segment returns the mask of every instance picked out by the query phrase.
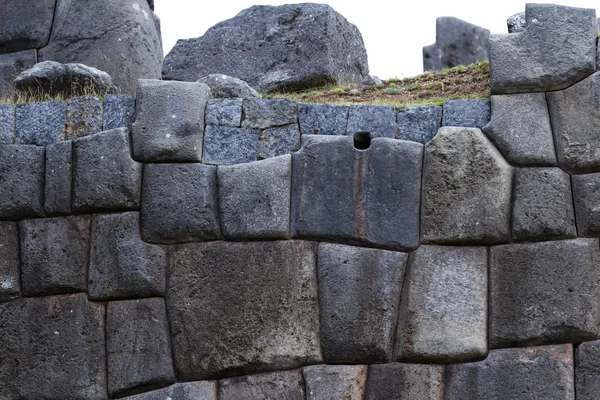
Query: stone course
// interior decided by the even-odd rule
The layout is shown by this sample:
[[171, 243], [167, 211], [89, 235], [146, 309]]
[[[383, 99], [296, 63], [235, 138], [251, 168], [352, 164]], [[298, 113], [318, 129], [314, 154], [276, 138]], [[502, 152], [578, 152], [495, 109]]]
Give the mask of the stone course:
[[398, 126], [397, 139], [414, 141], [425, 144], [433, 138], [436, 134], [441, 125], [442, 115], [442, 107], [434, 106], [421, 106], [417, 107], [410, 107], [399, 111], [397, 115]]
[[600, 173], [574, 175], [571, 177], [573, 186], [573, 193], [576, 216], [578, 235], [585, 237], [598, 237], [600, 234], [600, 215], [598, 206], [600, 203]]
[[337, 400], [341, 399], [350, 400], [363, 400], [368, 368], [363, 365], [316, 365], [303, 368], [302, 372], [306, 387], [306, 400]]
[[349, 107], [345, 106], [341, 106], [324, 104], [299, 104], [299, 121], [301, 133], [303, 135], [317, 134], [324, 135], [345, 135], [347, 126]]
[[411, 400], [415, 399], [442, 400], [444, 395], [445, 365], [412, 364], [393, 363], [387, 364], [372, 365], [369, 368], [368, 378], [364, 400]]
[[575, 380], [577, 399], [582, 400], [591, 400], [595, 399], [600, 388], [600, 341], [594, 341], [581, 343], [575, 350]]
[[13, 144], [15, 140], [15, 106], [8, 104], [0, 104], [0, 144]]
[[491, 117], [490, 102], [477, 100], [448, 100], [443, 105], [443, 111], [442, 126], [466, 127], [477, 128], [482, 128], [489, 122]]
[[103, 110], [103, 130], [110, 130], [123, 127], [131, 128], [135, 118], [135, 97], [128, 95], [107, 95], [104, 97]]
[[90, 96], [73, 97], [67, 101], [67, 108], [65, 136], [66, 140], [76, 139], [80, 137], [88, 136], [103, 131], [103, 103], [100, 99]]
[[246, 377], [225, 379], [219, 382], [218, 396], [219, 400], [258, 399], [275, 399], [298, 400], [306, 400], [305, 393], [304, 382], [301, 370], [290, 370], [292, 371], [276, 372], [272, 373], [255, 375]]
[[370, 132], [371, 138], [382, 137], [394, 138], [396, 134], [396, 113], [394, 107], [369, 106], [360, 105], [358, 106], [350, 106], [346, 134], [351, 136], [359, 132]]
[[20, 296], [21, 293], [19, 255], [19, 239], [18, 222], [2, 221], [0, 223], [0, 302], [12, 300]]
[[58, 142], [65, 139], [65, 130], [67, 106], [65, 102], [47, 102], [23, 104], [16, 105], [16, 144], [27, 144], [43, 146]]
[[48, 216], [57, 215], [67, 215], [71, 213], [72, 203], [72, 180], [73, 158], [72, 141], [65, 141], [46, 146], [45, 158], [45, 211]]

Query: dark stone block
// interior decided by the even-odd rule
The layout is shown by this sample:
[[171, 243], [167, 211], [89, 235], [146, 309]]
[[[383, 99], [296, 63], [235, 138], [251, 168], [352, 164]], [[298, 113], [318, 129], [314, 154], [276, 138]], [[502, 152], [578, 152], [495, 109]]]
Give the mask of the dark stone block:
[[442, 112], [442, 107], [436, 106], [420, 106], [418, 107], [411, 107], [400, 110], [397, 115], [398, 125], [397, 139], [413, 141], [425, 144], [434, 137], [441, 126]]
[[103, 130], [110, 130], [122, 127], [131, 128], [135, 118], [135, 97], [128, 95], [105, 95], [103, 107]]
[[347, 129], [347, 135], [351, 136], [359, 132], [369, 132], [372, 138], [381, 137], [394, 138], [396, 135], [397, 124], [396, 117], [396, 112], [393, 107], [371, 106], [359, 105], [361, 106], [351, 106], [349, 109]]
[[600, 341], [594, 341], [581, 343], [575, 350], [575, 379], [577, 400], [595, 400], [600, 390]]
[[489, 123], [491, 116], [490, 102], [481, 100], [451, 100], [445, 102], [443, 105], [443, 114], [442, 125], [445, 126], [462, 127], [481, 128]]
[[17, 222], [0, 221], [0, 302], [11, 300], [21, 295], [20, 285], [19, 252], [19, 231]]
[[260, 137], [258, 155], [259, 159], [263, 159], [280, 156], [291, 153], [300, 149], [301, 145], [301, 137], [298, 125], [295, 124], [267, 129], [263, 131]]
[[418, 399], [435, 400], [443, 400], [444, 393], [445, 365], [410, 364], [392, 363], [391, 364], [373, 365], [369, 367], [368, 378], [364, 400], [414, 400]]
[[71, 213], [72, 201], [71, 197], [72, 191], [72, 141], [66, 141], [53, 144], [46, 146], [46, 153], [45, 180], [45, 208], [47, 215], [67, 215]]
[[204, 141], [203, 164], [227, 165], [245, 163], [258, 160], [260, 131], [253, 129], [237, 128], [207, 125]]
[[317, 134], [322, 135], [346, 135], [346, 128], [348, 121], [349, 106], [343, 106], [324, 104], [299, 104], [299, 124], [302, 135]]
[[215, 381], [200, 381], [196, 382], [177, 383], [168, 387], [140, 394], [124, 398], [122, 400], [163, 400], [167, 399], [178, 400], [217, 400], [217, 389]]
[[343, 399], [346, 400], [363, 400], [364, 396], [368, 367], [364, 365], [315, 365], [304, 367], [302, 371], [305, 382], [308, 399], [335, 400]]
[[15, 107], [10, 104], [0, 104], [0, 144], [13, 144], [15, 140]]
[[218, 396], [219, 400], [260, 399], [306, 400], [303, 377], [301, 370], [289, 370], [291, 371], [276, 372], [221, 380], [219, 383]]
[[206, 112], [206, 125], [224, 126], [237, 127], [241, 126], [242, 111], [243, 99], [217, 98], [219, 99], [212, 99], [208, 101]]
[[289, 100], [277, 99], [273, 100], [269, 99], [250, 98], [244, 99], [243, 108], [243, 114], [242, 127], [253, 129], [264, 129], [272, 127], [293, 124], [298, 122], [298, 111], [296, 103]]
[[27, 50], [19, 52], [6, 54], [0, 54], [0, 97], [8, 97], [13, 93], [14, 79], [22, 72], [34, 66], [37, 62], [37, 57], [36, 50]]
[[16, 104], [16, 144], [29, 144], [33, 145], [44, 146], [61, 141], [65, 139], [65, 133], [66, 113], [67, 107], [65, 102], [42, 102], [38, 103]]
[[54, 14], [56, 0], [22, 0], [17, 2], [9, 1], [3, 1], [2, 6], [3, 22], [0, 28], [0, 54], [7, 53], [29, 49], [36, 49], [46, 46], [50, 36]]
[[582, 236], [593, 237], [600, 237], [600, 173], [592, 173], [594, 174], [572, 175], [573, 193], [575, 208], [578, 234]]
[[65, 139], [70, 140], [91, 135], [103, 131], [103, 103], [100, 99], [90, 96], [73, 97], [67, 101], [66, 128], [66, 132]]

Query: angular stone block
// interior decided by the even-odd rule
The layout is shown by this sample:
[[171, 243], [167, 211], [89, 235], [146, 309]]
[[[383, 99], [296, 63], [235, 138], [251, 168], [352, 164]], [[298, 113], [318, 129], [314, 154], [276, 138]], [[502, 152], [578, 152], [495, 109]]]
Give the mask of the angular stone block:
[[434, 137], [441, 125], [442, 113], [442, 107], [436, 106], [420, 106], [418, 107], [410, 107], [399, 111], [397, 115], [398, 125], [397, 139], [413, 141], [425, 144]]
[[65, 102], [58, 101], [47, 102], [20, 104], [16, 104], [16, 144], [29, 144], [33, 145], [44, 146], [61, 141], [65, 139], [65, 133], [66, 113], [67, 107]]
[[304, 383], [301, 370], [286, 371], [262, 374], [244, 377], [225, 379], [219, 382], [218, 396], [219, 400], [257, 399], [274, 399], [297, 400], [305, 400], [305, 394]]
[[462, 127], [481, 128], [489, 122], [491, 117], [490, 102], [488, 101], [476, 100], [448, 100], [443, 105], [443, 114], [442, 125], [445, 126]]
[[73, 207], [76, 212], [101, 211], [132, 210], [140, 209], [141, 176], [141, 164], [131, 159], [129, 131], [127, 128], [120, 128], [75, 140], [73, 146], [74, 157], [73, 180], [74, 187], [73, 194]]
[[494, 247], [490, 251], [489, 340], [490, 348], [561, 343], [576, 343], [600, 337], [600, 271], [598, 267], [600, 260], [600, 252], [598, 246], [598, 239], [580, 239], [570, 240], [506, 245]]
[[581, 343], [575, 350], [575, 379], [577, 398], [579, 400], [595, 400], [600, 389], [600, 341], [594, 341]]
[[167, 317], [164, 300], [160, 298], [150, 298], [138, 300], [112, 301], [107, 304], [106, 317], [107, 364], [108, 374], [108, 389], [110, 397], [119, 397], [125, 395], [133, 394], [164, 386], [171, 383], [175, 380], [172, 361]]
[[305, 381], [306, 387], [307, 400], [363, 400], [367, 375], [368, 367], [363, 365], [315, 365], [302, 368], [303, 376]]
[[72, 199], [71, 200], [72, 186], [72, 141], [65, 141], [46, 146], [45, 177], [45, 208], [47, 215], [67, 215], [71, 213]]
[[290, 194], [291, 186], [291, 154], [261, 161], [245, 164], [218, 167], [219, 200], [221, 223], [225, 238], [229, 240], [234, 239], [284, 239], [289, 237]]
[[104, 95], [103, 112], [103, 130], [110, 130], [122, 127], [131, 128], [135, 118], [135, 97], [128, 95]]
[[219, 99], [212, 99], [208, 101], [206, 112], [206, 125], [224, 126], [237, 127], [241, 126], [242, 111], [243, 99], [217, 98]]
[[557, 166], [555, 150], [546, 98], [545, 93], [527, 93], [525, 94], [501, 95], [491, 96], [491, 121], [481, 129], [498, 149], [507, 161], [516, 166]]
[[44, 178], [45, 148], [36, 146], [0, 145], [0, 193], [0, 219], [15, 220], [43, 216], [44, 212]]
[[351, 136], [359, 132], [370, 132], [371, 138], [382, 137], [394, 138], [396, 134], [397, 123], [396, 118], [396, 112], [393, 107], [371, 106], [359, 105], [361, 106], [351, 106], [349, 109], [347, 129], [346, 134]]
[[575, 396], [572, 345], [563, 345], [494, 350], [490, 352], [486, 360], [478, 362], [448, 365], [446, 400], [476, 399], [500, 399], [523, 400], [537, 399], [552, 400], [573, 400]]
[[70, 140], [91, 135], [103, 131], [103, 103], [100, 99], [90, 96], [80, 96], [67, 100], [66, 129], [65, 139]]
[[597, 134], [600, 127], [600, 71], [567, 89], [546, 94], [554, 136], [559, 167], [570, 173], [596, 172], [600, 170], [600, 139]]
[[487, 248], [478, 247], [420, 246], [415, 252], [411, 253], [402, 291], [396, 342], [396, 359], [404, 361], [433, 362], [438, 363], [461, 362], [478, 358], [485, 355], [487, 351], [487, 291], [488, 287], [487, 264]]
[[336, 105], [322, 104], [298, 104], [299, 116], [299, 124], [302, 135], [318, 134], [321, 135], [345, 135], [348, 119], [349, 107]]
[[576, 217], [577, 228], [579, 236], [596, 237], [600, 236], [600, 173], [594, 173], [592, 174], [572, 175], [573, 193]]
[[277, 99], [273, 100], [269, 99], [253, 98], [244, 99], [243, 106], [243, 111], [242, 128], [261, 129], [298, 123], [298, 109], [296, 103], [289, 100]]
[[516, 241], [537, 241], [551, 239], [563, 239], [577, 237], [570, 176], [559, 168], [516, 168], [513, 202], [513, 219], [512, 238]]
[[5, 54], [0, 54], [0, 81], [0, 97], [7, 97], [13, 93], [14, 79], [22, 72], [34, 66], [37, 62], [37, 55], [36, 50], [26, 50], [20, 52]]
[[141, 218], [141, 231], [143, 240], [156, 243], [169, 243], [217, 239], [221, 234], [218, 215], [217, 167], [200, 164], [146, 164], [144, 168], [144, 188], [142, 197]]
[[15, 107], [10, 104], [0, 104], [0, 144], [13, 144], [15, 140]]
[[443, 400], [444, 390], [445, 366], [441, 365], [413, 364], [391, 363], [392, 364], [373, 365], [369, 367], [369, 371], [364, 400], [413, 400], [417, 399], [430, 400]]
[[136, 96], [136, 118], [132, 128], [133, 152], [135, 160], [143, 162], [200, 162], [202, 153], [204, 130], [205, 110], [207, 102], [212, 97], [209, 86], [203, 83], [151, 80], [139, 79], [137, 87]]
[[301, 145], [301, 137], [298, 125], [295, 124], [267, 129], [263, 131], [260, 137], [259, 143], [258, 158], [263, 159], [280, 156], [291, 153], [300, 149]]
[[197, 381], [199, 382], [177, 383], [165, 388], [144, 393], [124, 398], [122, 400], [163, 400], [167, 399], [178, 400], [217, 400], [217, 389], [215, 381]]
[[318, 254], [318, 276], [321, 325], [321, 339], [324, 361], [330, 363], [373, 363], [391, 361], [402, 282], [407, 259], [407, 254], [385, 250], [362, 248], [336, 244], [320, 243]]
[[0, 367], [0, 385], [3, 397], [7, 399], [38, 399], [42, 396], [49, 399], [90, 399], [99, 400], [106, 399], [105, 343], [104, 334], [104, 304], [87, 302], [85, 293], [71, 295], [36, 298], [25, 298], [0, 304], [0, 338], [0, 353], [3, 357]]
[[21, 292], [20, 288], [19, 249], [19, 232], [17, 222], [0, 221], [0, 302], [11, 300], [20, 296]]
[[597, 26], [595, 10], [562, 6], [551, 4], [526, 4], [526, 23], [524, 31], [517, 34], [491, 35], [489, 44], [491, 89], [492, 94], [500, 94], [534, 92], [547, 92], [567, 88], [596, 71], [596, 56], [595, 43], [597, 35]]
[[238, 164], [257, 161], [259, 153], [259, 145], [260, 131], [253, 129], [225, 127], [207, 125], [204, 141], [203, 163], [207, 164], [224, 165]]
[[83, 291], [87, 290], [87, 270], [89, 254], [90, 234], [90, 216], [72, 216], [41, 219], [24, 220], [20, 222], [20, 244], [22, 289], [25, 296], [59, 294]]
[[185, 244], [174, 247], [170, 253], [167, 301], [172, 338], [174, 363], [178, 378], [182, 380], [194, 380], [222, 376], [232, 376], [249, 373], [287, 369], [321, 362], [321, 350], [319, 332], [315, 243], [296, 241], [273, 241], [269, 242], [217, 242]]
[[18, 2], [8, 1], [2, 1], [3, 24], [0, 28], [0, 54], [29, 49], [34, 49], [44, 47], [48, 42], [50, 35], [54, 14], [56, 0], [23, 0]]
[[91, 240], [88, 288], [89, 298], [95, 300], [103, 300], [145, 297], [164, 296], [166, 285], [166, 255], [164, 250], [158, 246], [143, 242], [140, 235], [139, 213], [134, 212], [97, 215], [93, 217], [91, 229], [92, 241]]
[[368, 150], [362, 151], [354, 148], [352, 138], [338, 136], [308, 135], [303, 137], [304, 144], [301, 150], [293, 154], [292, 205], [291, 229], [294, 237], [312, 238], [360, 244], [370, 244], [402, 250], [415, 248], [419, 243], [419, 208], [421, 184], [422, 144], [383, 138], [373, 139]]
[[424, 243], [456, 244], [483, 244], [509, 242], [510, 236], [510, 215], [513, 169], [479, 129], [471, 128], [443, 127], [438, 133], [425, 147], [423, 179], [423, 200], [421, 206], [421, 238]]

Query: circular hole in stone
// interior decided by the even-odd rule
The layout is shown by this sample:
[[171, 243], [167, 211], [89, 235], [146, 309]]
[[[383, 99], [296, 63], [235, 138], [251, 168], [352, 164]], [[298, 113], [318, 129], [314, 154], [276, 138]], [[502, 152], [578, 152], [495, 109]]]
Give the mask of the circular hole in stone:
[[365, 150], [369, 148], [371, 143], [371, 134], [368, 132], [358, 132], [353, 135], [354, 147], [357, 149], [361, 150]]

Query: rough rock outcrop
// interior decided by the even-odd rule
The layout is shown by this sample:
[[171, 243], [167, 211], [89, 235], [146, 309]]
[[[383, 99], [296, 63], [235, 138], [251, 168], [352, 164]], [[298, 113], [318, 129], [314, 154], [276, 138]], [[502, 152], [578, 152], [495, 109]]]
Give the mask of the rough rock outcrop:
[[199, 79], [198, 82], [207, 84], [210, 88], [214, 98], [240, 98], [261, 97], [259, 93], [248, 85], [245, 81], [227, 75], [219, 74], [211, 74]]
[[508, 18], [507, 21], [508, 33], [516, 33], [524, 31], [526, 26], [526, 21], [525, 12], [521, 12], [513, 15]]

